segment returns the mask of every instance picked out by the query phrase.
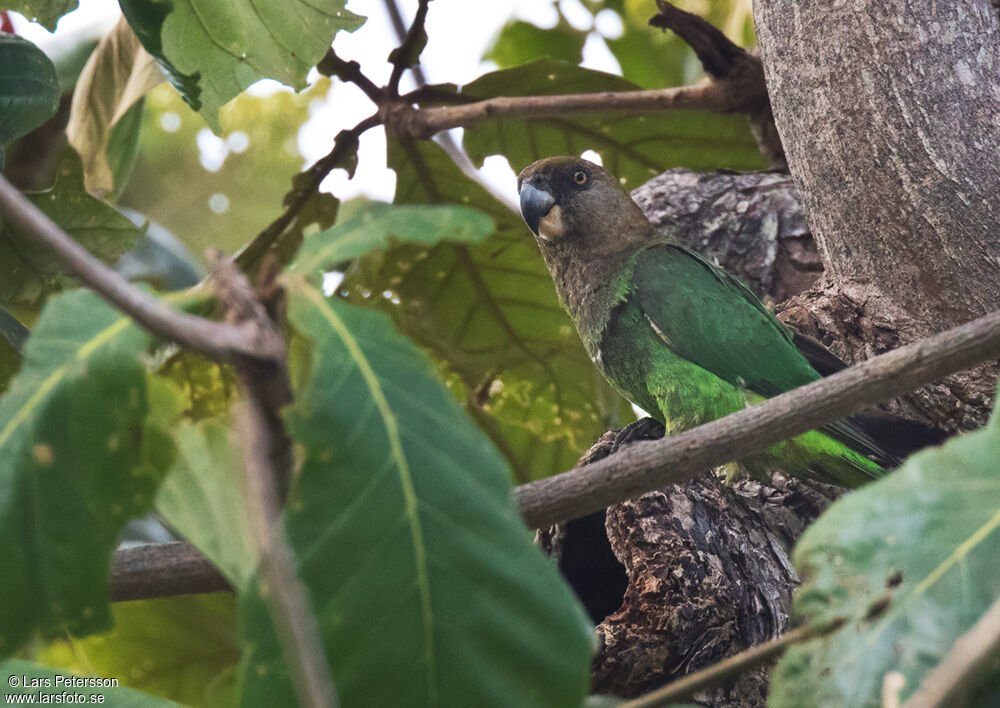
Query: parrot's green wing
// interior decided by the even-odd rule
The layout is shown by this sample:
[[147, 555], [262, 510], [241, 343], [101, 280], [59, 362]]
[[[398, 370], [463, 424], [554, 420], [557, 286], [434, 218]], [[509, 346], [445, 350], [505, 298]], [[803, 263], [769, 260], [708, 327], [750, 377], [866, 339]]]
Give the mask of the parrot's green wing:
[[[796, 338], [744, 284], [691, 251], [675, 244], [659, 244], [640, 251], [633, 261], [634, 296], [648, 322], [674, 352], [730, 383], [767, 397], [773, 396], [819, 379], [820, 375], [796, 346]], [[883, 466], [894, 466], [898, 462], [883, 450], [870, 436], [848, 419], [824, 427], [822, 431]]]

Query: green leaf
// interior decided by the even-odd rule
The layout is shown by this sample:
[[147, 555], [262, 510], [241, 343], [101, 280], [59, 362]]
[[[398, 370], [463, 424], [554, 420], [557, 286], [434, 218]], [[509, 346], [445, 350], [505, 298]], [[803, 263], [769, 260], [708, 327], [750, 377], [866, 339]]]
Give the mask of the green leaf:
[[210, 420], [197, 424], [184, 421], [173, 428], [172, 433], [177, 452], [174, 462], [157, 495], [156, 507], [170, 525], [202, 552], [226, 577], [234, 587], [240, 588], [255, 569], [257, 560], [252, 544], [242, 485], [241, 452], [230, 443], [228, 427], [217, 421]]
[[48, 121], [57, 111], [61, 93], [54, 65], [40, 49], [30, 42], [18, 36], [0, 32], [0, 148]]
[[218, 110], [254, 82], [264, 78], [272, 78], [300, 90], [305, 87], [307, 73], [321, 58], [340, 29], [354, 31], [365, 19], [345, 10], [346, 0], [235, 0], [225, 3], [209, 0], [120, 0], [124, 14], [147, 51], [159, 60], [171, 82], [194, 109], [199, 111], [215, 132], [219, 134]]
[[115, 270], [130, 280], [149, 283], [156, 289], [162, 291], [173, 291], [195, 286], [207, 276], [206, 270], [182, 242], [161, 225], [148, 220], [141, 214], [131, 209], [121, 208], [121, 212], [134, 224], [145, 231], [145, 235], [133, 249], [123, 254], [115, 264]]
[[[0, 682], [5, 696], [34, 696], [33, 703], [62, 703], [75, 702], [91, 704], [99, 704], [113, 708], [180, 708], [178, 704], [122, 687], [67, 687], [65, 683], [75, 677], [71, 674], [56, 671], [48, 667], [31, 662], [19, 660], [0, 661]], [[64, 693], [87, 698], [74, 701], [65, 700]]]
[[78, 674], [117, 678], [122, 685], [190, 706], [217, 708], [236, 705], [237, 699], [236, 670], [241, 657], [236, 634], [235, 601], [233, 593], [213, 593], [117, 603], [113, 605], [114, 627], [110, 632], [79, 639], [57, 641], [45, 648], [36, 658], [46, 665], [63, 668]]
[[109, 34], [102, 39], [89, 58], [76, 84], [66, 131], [69, 142], [81, 157], [84, 167], [84, 178], [88, 192], [120, 194], [137, 155], [139, 132], [142, 116], [142, 101], [146, 93], [164, 81], [164, 76], [152, 57], [144, 50], [127, 22], [122, 17]]
[[588, 32], [576, 30], [560, 16], [560, 21], [555, 27], [548, 29], [540, 28], [528, 22], [517, 20], [509, 22], [503, 27], [491, 46], [482, 59], [495, 62], [500, 68], [509, 68], [541, 59], [554, 59], [578, 65], [582, 60], [582, 51]]
[[[1000, 469], [1000, 416], [995, 412], [989, 427], [913, 456], [896, 473], [838, 500], [802, 536], [792, 558], [804, 581], [794, 597], [794, 614], [805, 623], [814, 624], [843, 617], [848, 623], [834, 634], [791, 649], [780, 662], [771, 681], [769, 706], [881, 706], [882, 681], [889, 671], [904, 675], [903, 701], [915, 691], [923, 679], [1000, 594]], [[992, 668], [982, 677], [995, 685], [1000, 678]]]
[[11, 10], [20, 13], [30, 20], [41, 24], [51, 32], [55, 31], [58, 19], [64, 15], [77, 9], [79, 0], [6, 0], [4, 4], [5, 9]]
[[[502, 459], [432, 374], [427, 361], [384, 315], [325, 297], [319, 287], [296, 273], [287, 278], [290, 320], [314, 344], [310, 379], [299, 389], [288, 418], [290, 432], [304, 451], [303, 466], [288, 505], [287, 531], [315, 609], [338, 692], [345, 705], [462, 706], [496, 704], [577, 708], [586, 693], [590, 636], [580, 608], [553, 565], [534, 547], [510, 497], [509, 472]], [[241, 614], [248, 642], [243, 698], [244, 706], [292, 705], [294, 695], [260, 595], [241, 597]]]
[[[136, 243], [142, 234], [128, 219], [106, 203], [90, 195], [84, 188], [80, 159], [72, 150], [68, 150], [57, 172], [55, 185], [48, 191], [29, 194], [31, 201], [93, 255], [110, 264]], [[0, 233], [0, 303], [13, 304], [38, 304], [52, 291], [71, 286], [75, 280], [66, 274], [49, 250], [34, 240], [19, 233], [12, 227], [6, 225]]]
[[480, 243], [494, 230], [493, 219], [476, 209], [456, 205], [440, 206], [394, 206], [387, 204], [374, 203], [362, 210], [360, 214], [306, 240], [292, 264], [292, 268], [310, 274], [334, 269], [351, 260], [402, 241], [432, 245], [440, 241]]
[[[559, 154], [580, 154], [586, 150], [594, 150], [601, 156], [604, 166], [631, 188], [670, 168], [685, 167], [695, 170], [728, 169], [764, 169], [767, 164], [750, 132], [748, 120], [741, 116], [726, 116], [690, 111], [662, 111], [647, 114], [617, 113], [607, 115], [588, 113], [551, 118], [523, 119], [506, 118], [483, 121], [465, 128], [464, 145], [471, 158], [480, 165], [488, 155], [501, 154], [509, 160], [515, 171], [519, 171], [535, 160]], [[542, 60], [531, 64], [487, 74], [462, 88], [460, 96], [463, 101], [481, 100], [498, 96], [538, 95], [637, 90], [637, 86], [619, 77], [550, 60]]]
[[159, 439], [142, 434], [147, 408], [145, 369], [139, 357], [147, 345], [147, 336], [95, 295], [79, 290], [57, 297], [44, 308], [26, 346], [23, 363], [7, 394], [0, 401], [0, 568], [0, 656], [10, 654], [36, 630], [49, 634], [62, 630], [83, 634], [106, 628], [110, 623], [108, 578], [110, 557], [118, 535], [127, 520], [147, 510], [163, 471], [153, 464], [151, 453], [155, 447], [165, 467]]
[[400, 328], [446, 364], [445, 376], [470, 412], [508, 458], [519, 481], [547, 476], [570, 468], [585, 449], [609, 427], [635, 419], [626, 403], [605, 384], [585, 353], [570, 319], [559, 305], [550, 276], [520, 216], [497, 201], [481, 187], [464, 176], [439, 147], [428, 141], [405, 146], [390, 138], [388, 163], [397, 173], [396, 204], [431, 203], [465, 204], [490, 214], [496, 226], [493, 236], [478, 244], [401, 245], [369, 255], [348, 270], [340, 291], [353, 302], [389, 312]]

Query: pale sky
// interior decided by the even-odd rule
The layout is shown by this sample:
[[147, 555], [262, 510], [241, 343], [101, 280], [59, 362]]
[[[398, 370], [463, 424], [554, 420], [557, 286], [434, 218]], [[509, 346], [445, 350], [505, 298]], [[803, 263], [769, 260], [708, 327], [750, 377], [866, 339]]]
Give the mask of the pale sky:
[[[490, 63], [479, 59], [505, 22], [514, 16], [548, 28], [558, 20], [553, 4], [539, 0], [494, 0], [490, 2], [471, 2], [467, 0], [435, 0], [430, 5], [426, 26], [430, 40], [422, 56], [422, 66], [429, 82], [467, 83], [496, 67]], [[354, 86], [337, 82], [325, 101], [314, 104], [310, 118], [299, 132], [297, 143], [306, 166], [327, 153], [338, 130], [349, 128], [374, 111], [374, 105]], [[365, 24], [353, 34], [339, 32], [334, 44], [340, 57], [358, 61], [368, 76], [381, 86], [388, 78], [392, 68], [385, 59], [397, 42], [382, 0], [349, 0], [347, 8], [368, 18]], [[112, 27], [120, 13], [117, 0], [80, 0], [80, 9], [62, 18], [54, 35], [13, 13], [16, 31], [53, 56], [73, 46], [80, 36], [100, 36]], [[385, 167], [385, 140], [382, 128], [370, 130], [361, 139], [358, 170], [351, 181], [341, 169], [334, 172], [323, 182], [322, 189], [345, 199], [360, 195], [383, 200], [392, 199], [396, 176]], [[598, 32], [590, 36], [584, 48], [583, 66], [619, 74], [619, 66], [599, 35], [614, 37], [622, 32], [619, 18], [609, 11], [598, 17]], [[488, 159], [482, 171], [483, 178], [513, 201], [515, 194], [515, 176], [504, 158], [497, 156]], [[198, 141], [204, 166], [220, 163], [226, 151], [225, 142], [204, 130]], [[569, 21], [579, 29], [592, 28], [592, 17], [577, 0], [561, 0], [560, 6]], [[264, 81], [251, 87], [250, 91], [262, 95], [281, 88], [275, 81]], [[417, 0], [398, 0], [405, 20], [409, 21], [417, 6]], [[414, 86], [408, 72], [401, 87], [405, 91]]]

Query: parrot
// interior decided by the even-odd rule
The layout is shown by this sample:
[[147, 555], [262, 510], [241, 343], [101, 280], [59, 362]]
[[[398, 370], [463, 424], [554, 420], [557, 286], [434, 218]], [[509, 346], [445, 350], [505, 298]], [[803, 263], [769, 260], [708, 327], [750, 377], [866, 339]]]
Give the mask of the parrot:
[[[613, 388], [664, 426], [665, 435], [684, 431], [810, 382], [847, 366], [816, 340], [791, 331], [744, 283], [654, 227], [618, 180], [599, 165], [579, 157], [561, 156], [537, 160], [520, 172], [517, 182], [521, 213], [539, 248], [561, 303], [573, 321], [588, 356]], [[735, 463], [727, 471], [767, 479], [774, 470], [851, 489], [878, 478], [901, 463], [897, 456], [900, 439], [909, 452], [925, 443], [907, 444], [907, 438], [940, 439], [924, 425], [883, 414], [876, 416], [852, 416], [781, 442]], [[878, 441], [896, 421], [901, 427], [886, 446]]]

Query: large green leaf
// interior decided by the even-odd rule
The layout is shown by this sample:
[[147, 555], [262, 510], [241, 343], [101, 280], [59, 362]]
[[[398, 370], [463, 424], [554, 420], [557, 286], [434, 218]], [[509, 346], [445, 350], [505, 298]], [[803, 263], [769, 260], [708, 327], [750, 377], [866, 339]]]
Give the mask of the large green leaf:
[[46, 305], [27, 343], [21, 369], [0, 401], [0, 568], [0, 656], [10, 654], [36, 630], [48, 634], [64, 629], [79, 634], [105, 629], [110, 623], [108, 578], [110, 557], [118, 535], [128, 519], [148, 509], [170, 452], [168, 443], [155, 435], [142, 434], [147, 410], [146, 375], [140, 356], [148, 337], [92, 293], [76, 291], [58, 297]]
[[44, 123], [54, 115], [58, 108], [61, 93], [54, 65], [40, 49], [30, 42], [18, 36], [0, 32], [0, 148]]
[[[303, 466], [288, 505], [287, 532], [314, 607], [340, 699], [346, 707], [388, 705], [423, 706], [578, 706], [586, 693], [590, 636], [579, 606], [551, 563], [534, 547], [511, 499], [509, 471], [494, 448], [463, 413], [411, 342], [396, 332], [387, 316], [323, 296], [315, 272], [310, 283], [299, 273], [287, 278], [290, 320], [314, 344], [310, 378], [300, 387], [289, 417], [289, 430], [304, 452]], [[243, 700], [245, 706], [292, 705], [294, 694], [260, 595], [248, 595], [240, 600], [248, 643]]]
[[122, 685], [198, 708], [221, 708], [236, 704], [236, 671], [240, 656], [237, 638], [234, 597], [232, 593], [213, 593], [117, 603], [113, 605], [114, 628], [109, 632], [80, 639], [64, 639], [47, 646], [35, 658], [46, 665], [63, 668], [78, 674], [117, 678]]
[[406, 146], [390, 139], [389, 164], [397, 173], [396, 204], [431, 203], [466, 204], [492, 215], [497, 228], [490, 238], [479, 244], [402, 245], [364, 257], [348, 273], [341, 290], [353, 302], [386, 310], [403, 330], [445, 362], [445, 374], [461, 400], [510, 461], [519, 480], [542, 477], [565, 470], [607, 427], [634, 419], [629, 409], [601, 378], [583, 350], [572, 323], [559, 304], [549, 275], [522, 219], [462, 174], [438, 146], [428, 141]]
[[222, 3], [214, 0], [120, 0], [124, 14], [149, 53], [160, 60], [168, 76], [190, 105], [200, 112], [216, 133], [220, 132], [217, 114], [221, 107], [253, 83], [264, 78], [272, 78], [298, 89], [305, 88], [307, 71], [319, 61], [340, 29], [352, 31], [361, 25], [364, 19], [346, 10], [346, 0], [238, 0]]
[[[31, 201], [93, 255], [110, 264], [137, 242], [142, 233], [128, 219], [106, 203], [92, 196], [85, 190], [80, 160], [72, 150], [67, 150], [56, 177], [55, 185], [48, 191], [29, 194]], [[48, 249], [6, 225], [0, 232], [0, 303], [14, 303], [37, 304], [51, 291], [66, 287], [74, 282], [65, 272]]]
[[210, 420], [197, 424], [182, 422], [171, 431], [177, 450], [175, 461], [161, 487], [156, 500], [156, 507], [170, 525], [200, 550], [226, 577], [234, 587], [241, 587], [256, 567], [257, 558], [252, 546], [243, 493], [241, 455], [230, 443], [228, 427], [217, 421]]
[[[887, 672], [899, 672], [906, 678], [901, 697], [912, 695], [924, 677], [952, 647], [954, 641], [973, 625], [1000, 593], [1000, 417], [996, 413], [987, 428], [916, 455], [895, 473], [836, 502], [809, 528], [796, 547], [793, 560], [804, 580], [794, 599], [794, 612], [802, 621], [813, 624], [844, 617], [848, 623], [836, 633], [790, 650], [778, 665], [771, 684], [769, 705], [782, 707], [827, 705], [849, 707], [882, 706], [882, 683]], [[984, 671], [982, 679], [995, 685], [1000, 678], [995, 667]]]
[[[67, 682], [74, 679], [73, 675], [31, 662], [19, 660], [0, 661], [0, 684], [5, 697], [10, 696], [12, 705], [17, 696], [22, 696], [32, 703], [72, 703], [98, 704], [114, 708], [180, 708], [178, 704], [125, 688], [117, 687], [67, 687]], [[66, 699], [63, 694], [84, 697], [83, 700]]]
[[[761, 169], [768, 166], [750, 132], [747, 118], [688, 111], [661, 111], [646, 114], [624, 113], [599, 114], [589, 113], [550, 118], [524, 119], [505, 118], [482, 121], [465, 129], [464, 146], [478, 165], [491, 154], [505, 155], [516, 172], [539, 158], [562, 154], [578, 154], [592, 149], [601, 156], [604, 166], [632, 188], [667, 169], [677, 167], [704, 170], [721, 168], [740, 169]], [[487, 74], [462, 88], [460, 96], [463, 101], [479, 100], [500, 96], [542, 95], [636, 90], [637, 86], [620, 77], [550, 60], [541, 60], [531, 64]]]

